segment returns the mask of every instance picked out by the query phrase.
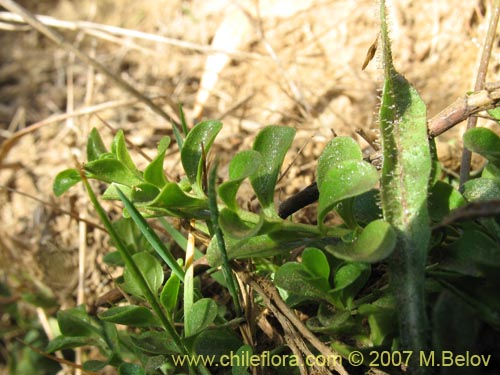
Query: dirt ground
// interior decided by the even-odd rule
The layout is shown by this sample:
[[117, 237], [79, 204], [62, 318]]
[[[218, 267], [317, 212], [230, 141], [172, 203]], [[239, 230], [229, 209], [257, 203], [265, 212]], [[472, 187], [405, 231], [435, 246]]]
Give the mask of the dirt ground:
[[[355, 133], [358, 128], [376, 137], [376, 112], [381, 79], [380, 63], [376, 57], [365, 70], [361, 68], [368, 50], [378, 35], [378, 6], [376, 0], [141, 0], [32, 1], [19, 2], [32, 12], [53, 17], [52, 23], [66, 40], [150, 97], [175, 119], [178, 103], [182, 103], [190, 126], [200, 119], [221, 119], [225, 126], [215, 145], [223, 167], [236, 151], [251, 148], [255, 133], [267, 124], [280, 124], [296, 127], [297, 135], [285, 163], [295, 162], [280, 184], [279, 199], [283, 199], [313, 181], [317, 157], [334, 132], [339, 135], [352, 135], [366, 148], [366, 142]], [[60, 198], [55, 198], [50, 187], [57, 172], [73, 166], [73, 155], [84, 162], [86, 138], [91, 128], [97, 127], [108, 142], [113, 134], [95, 114], [84, 114], [48, 123], [18, 139], [0, 164], [0, 277], [11, 286], [15, 295], [48, 287], [65, 308], [77, 304], [78, 248], [86, 244], [85, 278], [79, 302], [91, 303], [113, 284], [100, 259], [109, 246], [105, 235], [90, 224], [85, 227], [57, 209], [73, 212], [93, 222], [98, 222], [81, 187], [75, 188]], [[8, 15], [2, 13], [0, 30], [0, 143], [10, 138], [15, 132], [57, 115], [81, 111], [106, 102], [110, 108], [94, 112], [115, 129], [124, 128], [128, 139], [151, 156], [161, 135], [172, 135], [170, 124], [142, 104], [128, 100], [132, 97], [104, 76], [23, 23], [6, 22]], [[416, 87], [427, 104], [430, 117], [470, 90], [474, 83], [478, 60], [488, 21], [490, 2], [481, 0], [392, 0], [391, 27], [395, 65]], [[463, 125], [439, 137], [438, 143], [441, 159], [450, 170], [457, 172]], [[499, 48], [495, 43], [487, 81], [498, 81], [500, 63]], [[166, 161], [166, 169], [170, 176], [180, 176], [179, 157], [174, 146]], [[116, 26], [123, 29], [108, 29], [102, 25]]]

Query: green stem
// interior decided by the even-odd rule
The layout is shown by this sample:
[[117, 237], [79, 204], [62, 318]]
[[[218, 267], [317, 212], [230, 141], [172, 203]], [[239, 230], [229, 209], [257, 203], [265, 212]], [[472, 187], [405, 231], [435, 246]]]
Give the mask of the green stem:
[[215, 165], [210, 172], [208, 184], [208, 193], [209, 207], [211, 215], [211, 220], [214, 232], [221, 255], [222, 261], [222, 271], [230, 294], [231, 294], [235, 308], [236, 315], [240, 316], [242, 311], [240, 305], [239, 298], [238, 287], [231, 268], [229, 264], [229, 260], [226, 249], [222, 231], [218, 223], [219, 214], [217, 202], [216, 187], [216, 172], [217, 166]]

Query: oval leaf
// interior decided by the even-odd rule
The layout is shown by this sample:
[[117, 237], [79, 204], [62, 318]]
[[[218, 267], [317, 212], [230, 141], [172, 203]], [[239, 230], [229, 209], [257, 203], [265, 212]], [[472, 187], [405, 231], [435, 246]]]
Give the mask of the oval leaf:
[[317, 174], [316, 180], [319, 187], [321, 185], [329, 170], [347, 160], [362, 160], [363, 158], [362, 152], [358, 144], [350, 137], [335, 137], [327, 144], [318, 161]]
[[262, 160], [256, 172], [250, 176], [250, 181], [258, 199], [262, 206], [265, 214], [273, 217], [277, 215], [274, 205], [274, 191], [280, 169], [287, 151], [291, 145], [296, 132], [293, 128], [281, 126], [268, 126], [261, 131], [257, 136], [253, 145], [253, 149], [261, 154]]
[[500, 167], [500, 137], [490, 129], [478, 127], [476, 128], [470, 129], [464, 134], [463, 139], [464, 144], [470, 151], [475, 152], [483, 156], [496, 165]]
[[463, 195], [466, 200], [470, 202], [480, 201], [484, 201], [500, 199], [500, 184], [496, 180], [485, 178], [477, 178], [466, 182], [463, 187], [464, 190]]
[[195, 302], [192, 306], [191, 311], [185, 311], [185, 336], [187, 337], [192, 336], [204, 330], [214, 321], [217, 315], [218, 309], [217, 305], [214, 300], [208, 298], [204, 298]]
[[356, 196], [366, 192], [372, 189], [378, 181], [379, 177], [376, 168], [372, 165], [362, 160], [349, 160], [340, 163], [329, 170], [325, 175], [323, 179], [323, 183], [318, 187], [320, 192], [318, 210], [318, 223], [323, 227], [323, 221], [328, 212], [337, 204], [344, 199]]
[[77, 183], [81, 181], [80, 173], [75, 169], [67, 169], [57, 174], [54, 181], [53, 186], [53, 190], [54, 194], [58, 197], [68, 190]]
[[237, 210], [236, 197], [237, 192], [243, 180], [254, 173], [258, 168], [261, 162], [261, 156], [259, 152], [252, 150], [248, 150], [237, 153], [232, 160], [229, 167], [229, 176], [230, 180], [220, 185], [218, 191], [220, 197], [228, 207], [235, 211]]
[[333, 254], [335, 257], [346, 260], [372, 263], [380, 261], [389, 256], [393, 251], [395, 247], [397, 238], [396, 233], [390, 224], [382, 220], [377, 220], [368, 224], [363, 230], [357, 239], [351, 243], [344, 243], [337, 245], [329, 245], [325, 246], [326, 250]]
[[327, 279], [313, 274], [302, 264], [294, 262], [289, 262], [280, 267], [278, 271], [276, 272], [274, 280], [277, 286], [285, 290], [298, 296], [314, 299], [327, 300], [325, 301], [332, 302], [327, 292], [331, 289]]
[[[137, 266], [145, 279], [150, 289], [155, 293], [162, 286], [164, 275], [162, 267], [156, 258], [148, 252], [141, 252], [133, 255], [132, 257]], [[127, 267], [125, 267], [124, 274], [125, 283], [124, 288], [127, 292], [137, 296], [143, 296], [143, 293], [138, 282], [133, 278]]]
[[189, 132], [184, 141], [181, 153], [181, 161], [188, 178], [196, 192], [196, 193], [202, 194], [202, 172], [203, 150], [207, 155], [216, 136], [222, 128], [222, 124], [218, 121], [206, 121], [198, 124]]

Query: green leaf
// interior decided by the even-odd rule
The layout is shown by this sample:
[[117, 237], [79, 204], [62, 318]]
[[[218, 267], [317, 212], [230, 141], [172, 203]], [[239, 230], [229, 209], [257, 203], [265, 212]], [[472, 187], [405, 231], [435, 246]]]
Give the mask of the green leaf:
[[212, 356], [217, 363], [222, 355], [230, 355], [230, 353], [238, 350], [242, 345], [241, 339], [230, 329], [222, 328], [215, 329], [207, 329], [200, 333], [196, 338], [193, 346], [196, 353], [200, 356]]
[[[431, 233], [427, 205], [428, 190], [432, 167], [432, 161], [427, 131], [426, 106], [416, 91], [404, 77], [397, 72], [393, 64], [388, 27], [385, 0], [380, 1], [381, 28], [381, 52], [384, 71], [384, 83], [380, 108], [380, 127], [382, 144], [383, 160], [381, 183], [381, 197], [384, 219], [392, 225], [398, 234], [398, 243], [391, 259], [391, 281], [400, 310], [399, 330], [402, 350], [426, 351], [427, 335], [425, 303], [425, 269], [428, 247]], [[411, 360], [410, 366], [416, 369], [415, 373], [424, 373], [425, 369], [419, 371], [420, 365], [416, 357]]]
[[90, 133], [87, 142], [87, 161], [90, 162], [96, 160], [100, 158], [102, 154], [104, 154], [108, 152], [97, 129], [93, 128]]
[[314, 248], [306, 248], [302, 254], [302, 264], [310, 273], [326, 280], [328, 280], [330, 273], [330, 267], [327, 259], [325, 255], [321, 250]]
[[355, 197], [352, 205], [352, 209], [354, 217], [357, 223], [361, 225], [365, 225], [369, 223], [382, 217], [382, 211], [380, 207], [380, 193], [378, 189], [372, 189]]
[[130, 335], [131, 340], [135, 347], [136, 347], [143, 352], [147, 353], [156, 354], [167, 354], [180, 353], [181, 351], [176, 346], [173, 340], [167, 335], [162, 332], [154, 331], [147, 331], [137, 335]]
[[150, 183], [156, 186], [161, 189], [168, 181], [165, 176], [163, 166], [165, 155], [171, 141], [170, 137], [166, 136], [159, 141], [157, 156], [151, 161], [144, 171], [144, 177], [145, 181]]
[[[154, 256], [147, 252], [141, 252], [133, 255], [132, 258], [153, 293], [157, 291], [162, 285], [164, 277], [163, 269], [158, 261]], [[125, 282], [124, 289], [133, 295], [142, 297], [143, 295], [140, 285], [133, 277], [126, 265], [124, 272], [124, 276]]]
[[256, 223], [252, 221], [246, 221], [239, 216], [238, 213], [227, 208], [223, 208], [219, 214], [219, 224], [222, 229], [227, 236], [237, 239], [246, 239], [255, 236], [259, 231], [264, 223], [264, 219], [263, 215], [259, 216], [259, 221]]
[[311, 331], [332, 336], [347, 335], [351, 337], [356, 336], [362, 333], [359, 320], [354, 318], [350, 311], [335, 309], [330, 305], [326, 304], [321, 304], [318, 310], [317, 316], [311, 318], [306, 321], [306, 325]]
[[293, 128], [281, 126], [268, 126], [259, 132], [254, 142], [253, 149], [261, 154], [261, 162], [257, 171], [250, 176], [251, 184], [263, 208], [264, 213], [268, 216], [278, 217], [274, 205], [274, 192], [281, 166], [287, 151], [291, 145], [296, 132]]
[[147, 375], [144, 369], [139, 365], [132, 363], [128, 363], [124, 362], [119, 366], [118, 371], [118, 375]]
[[330, 210], [341, 201], [351, 197], [355, 197], [372, 189], [378, 181], [379, 177], [377, 170], [374, 166], [362, 160], [347, 160], [332, 167], [327, 171], [322, 179], [321, 185], [318, 185], [319, 192], [318, 215], [318, 223], [324, 228], [324, 219]]
[[436, 222], [440, 222], [453, 210], [464, 205], [466, 202], [462, 195], [449, 184], [442, 181], [437, 181], [431, 189], [429, 199], [429, 213], [432, 220]]
[[498, 121], [499, 119], [500, 121], [500, 107], [498, 107], [491, 109], [487, 110], [487, 113]]
[[124, 133], [121, 128], [116, 134], [113, 140], [112, 145], [112, 153], [114, 153], [117, 159], [123, 163], [129, 171], [139, 176], [141, 175], [134, 163], [129, 153], [126, 145]]
[[121, 306], [113, 307], [99, 314], [98, 315], [99, 319], [108, 322], [130, 326], [139, 327], [154, 327], [159, 326], [159, 322], [155, 317], [150, 310], [143, 306], [126, 305], [128, 306]]
[[93, 372], [97, 372], [102, 370], [111, 363], [108, 362], [110, 361], [89, 360], [84, 362], [82, 366], [84, 371]]
[[[476, 312], [459, 298], [446, 290], [439, 295], [439, 297], [433, 306], [433, 330], [432, 335], [434, 347], [439, 351], [444, 350], [449, 350], [458, 353], [464, 353], [467, 351], [479, 351], [478, 343], [482, 338], [480, 321], [476, 317]], [[474, 374], [474, 369], [468, 369], [465, 373], [470, 374]], [[478, 370], [477, 374], [482, 373]]]
[[[249, 364], [244, 361], [234, 361], [236, 362], [232, 367], [232, 375], [248, 375], [247, 369]], [[238, 349], [235, 353], [235, 358], [251, 358], [253, 354], [252, 346], [248, 345], [244, 345]]]
[[359, 306], [358, 313], [365, 318], [366, 318], [370, 327], [370, 336], [372, 345], [377, 346], [391, 344], [387, 341], [397, 335], [397, 327], [394, 323], [397, 318], [396, 309], [393, 296], [388, 294], [382, 297], [370, 304], [364, 304]]
[[154, 185], [149, 183], [141, 183], [141, 184], [134, 186], [130, 195], [131, 202], [138, 203], [151, 202], [155, 200], [158, 196], [160, 192], [160, 189]]
[[495, 200], [500, 198], [500, 184], [496, 180], [485, 178], [477, 178], [466, 182], [463, 187], [464, 191], [463, 196], [468, 202]]
[[62, 350], [69, 349], [73, 349], [78, 347], [87, 346], [93, 346], [101, 348], [105, 348], [105, 345], [101, 338], [93, 337], [84, 337], [80, 336], [72, 337], [62, 335], [57, 337], [50, 341], [45, 350], [46, 352], [51, 353]]
[[[165, 262], [176, 275], [182, 280], [184, 279], [184, 272], [179, 265], [176, 260], [170, 252], [165, 246], [154, 231], [148, 224], [144, 218], [135, 207], [119, 189], [116, 190], [125, 207], [133, 220], [146, 239], [156, 252]], [[163, 279], [163, 271], [162, 273], [162, 281]]]
[[[251, 257], [255, 258], [272, 256], [279, 254], [284, 254], [289, 251], [298, 247], [310, 245], [315, 240], [308, 238], [299, 239], [288, 236], [292, 238], [283, 238], [277, 239], [268, 234], [264, 234], [242, 239], [244, 240], [235, 239], [228, 236], [226, 239], [227, 254], [229, 259], [243, 259]], [[207, 261], [212, 266], [220, 265], [221, 261], [220, 251], [216, 241], [213, 237], [207, 249]]]
[[328, 292], [330, 299], [334, 301], [333, 303], [336, 307], [351, 309], [353, 308], [353, 302], [358, 292], [364, 287], [370, 276], [371, 272], [371, 266], [365, 263], [354, 262], [350, 262], [343, 265], [336, 270], [334, 277], [334, 286], [336, 287]]
[[218, 189], [218, 193], [220, 197], [227, 206], [234, 211], [238, 209], [236, 202], [236, 195], [239, 188], [244, 179], [256, 172], [262, 160], [259, 152], [252, 150], [246, 150], [236, 154], [230, 163], [229, 170], [229, 181], [226, 182], [220, 185]]
[[204, 298], [195, 302], [192, 306], [191, 311], [185, 311], [186, 316], [185, 323], [185, 337], [193, 336], [200, 332], [204, 331], [209, 325], [213, 323], [217, 315], [218, 307], [214, 300], [208, 298]]
[[90, 175], [89, 177], [110, 183], [114, 182], [120, 184], [131, 187], [132, 186], [141, 184], [143, 181], [139, 176], [131, 171], [120, 161], [116, 159], [99, 159], [85, 164], [84, 168]]
[[484, 277], [486, 272], [492, 269], [497, 273], [500, 268], [500, 245], [486, 233], [478, 228], [474, 227], [466, 227], [461, 236], [454, 242], [443, 248], [443, 258], [440, 262], [440, 268], [458, 273], [475, 277]]
[[91, 319], [85, 310], [84, 305], [77, 307], [65, 310], [58, 311], [57, 316], [58, 323], [62, 334], [66, 336], [94, 336], [100, 334], [99, 329], [92, 325]]
[[163, 306], [168, 313], [172, 316], [175, 310], [175, 308], [178, 302], [178, 296], [180, 288], [180, 280], [175, 273], [172, 273], [166, 283], [160, 295], [160, 301]]
[[328, 282], [328, 279], [313, 273], [304, 266], [302, 263], [290, 262], [281, 266], [276, 273], [274, 280], [277, 286], [293, 294], [310, 299], [317, 299], [324, 300], [328, 302], [333, 302], [328, 293], [331, 288]]
[[181, 152], [181, 159], [183, 167], [193, 188], [197, 194], [202, 194], [202, 176], [203, 150], [206, 157], [216, 136], [222, 128], [222, 124], [218, 121], [206, 121], [198, 124], [192, 129], [190, 131], [186, 137]]
[[184, 192], [177, 184], [173, 183], [167, 183], [163, 188], [160, 193], [155, 200], [148, 205], [148, 206], [153, 208], [157, 207], [169, 209], [179, 209], [190, 210], [194, 209], [201, 210], [208, 209], [208, 204], [207, 199], [202, 199], [194, 197]]
[[500, 137], [490, 129], [478, 127], [467, 130], [463, 137], [463, 141], [466, 148], [483, 156], [500, 168]]
[[363, 160], [362, 152], [358, 144], [350, 137], [335, 137], [327, 144], [320, 157], [318, 160], [317, 175], [316, 179], [318, 186], [321, 186], [329, 170], [348, 160], [355, 160], [359, 161]]
[[53, 183], [53, 190], [54, 194], [58, 197], [68, 190], [73, 186], [81, 181], [80, 173], [75, 169], [67, 169], [57, 174]]
[[352, 261], [372, 263], [378, 262], [389, 256], [395, 248], [397, 236], [396, 233], [390, 224], [382, 220], [377, 220], [371, 222], [364, 228], [359, 236], [353, 241], [349, 243], [341, 243], [337, 245], [329, 245], [325, 246], [326, 250], [333, 254], [336, 258]]

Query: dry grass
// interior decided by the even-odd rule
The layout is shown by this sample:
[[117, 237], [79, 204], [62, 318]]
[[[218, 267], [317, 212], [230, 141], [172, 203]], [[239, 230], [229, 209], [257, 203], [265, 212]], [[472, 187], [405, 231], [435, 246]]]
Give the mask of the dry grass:
[[[354, 135], [357, 128], [373, 132], [381, 75], [376, 58], [363, 72], [361, 68], [367, 51], [378, 34], [377, 6], [375, 0], [310, 0], [306, 1], [260, 0], [261, 7], [256, 10], [254, 1], [234, 2], [228, 0], [80, 1], [23, 2], [29, 10], [53, 17], [56, 25], [67, 40], [149, 97], [160, 97], [157, 102], [170, 116], [176, 117], [177, 103], [183, 103], [190, 123], [200, 119], [223, 119], [224, 128], [219, 139], [219, 153], [228, 158], [239, 149], [250, 147], [256, 130], [270, 123], [294, 126], [298, 132], [289, 161], [306, 145], [284, 179], [281, 196], [287, 196], [314, 179], [315, 161], [333, 129], [338, 135]], [[99, 127], [109, 140], [111, 135], [96, 116], [89, 114], [70, 115], [101, 103], [114, 102], [122, 105], [99, 111], [99, 115], [115, 128], [123, 128], [131, 141], [150, 155], [159, 138], [172, 132], [167, 122], [111, 83], [107, 77], [84, 64], [25, 25], [11, 22], [0, 34], [1, 49], [0, 54], [0, 139], [6, 140], [15, 132], [55, 115], [63, 116], [19, 138], [7, 154], [0, 172], [0, 201], [1, 209], [0, 248], [1, 276], [7, 278], [18, 294], [40, 282], [51, 287], [65, 307], [76, 304], [75, 280], [61, 280], [60, 261], [70, 273], [78, 268], [78, 223], [58, 208], [97, 221], [83, 192], [77, 188], [60, 199], [53, 198], [50, 185], [57, 172], [72, 165], [71, 154], [83, 161], [86, 136], [93, 126]], [[395, 65], [415, 85], [428, 105], [431, 116], [471, 89], [488, 15], [484, 1], [441, 0], [425, 1], [393, 0], [392, 32]], [[88, 224], [85, 237], [88, 245], [86, 276], [80, 290], [85, 292], [81, 298], [90, 303], [109, 286], [110, 280], [99, 260], [107, 246], [103, 232]], [[461, 129], [455, 129], [439, 139], [440, 154], [450, 168], [457, 169]], [[180, 173], [178, 156], [173, 151], [166, 162], [167, 172], [174, 177]], [[495, 48], [487, 81], [498, 80], [499, 51]], [[26, 193], [53, 205], [49, 207], [17, 192]], [[103, 25], [121, 27], [113, 30]], [[70, 287], [60, 289], [61, 283]]]

